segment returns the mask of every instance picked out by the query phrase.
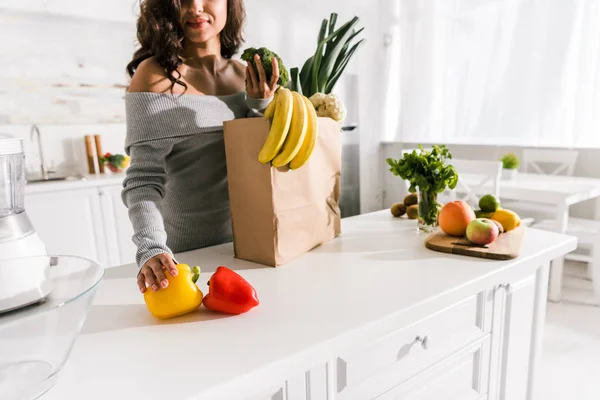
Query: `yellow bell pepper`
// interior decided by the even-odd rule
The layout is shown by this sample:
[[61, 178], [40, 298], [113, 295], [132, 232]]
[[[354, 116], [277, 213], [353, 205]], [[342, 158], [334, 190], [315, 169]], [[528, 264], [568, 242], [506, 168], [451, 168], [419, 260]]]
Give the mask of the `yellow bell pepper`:
[[179, 273], [174, 277], [167, 271], [166, 276], [169, 284], [166, 288], [162, 288], [158, 291], [146, 290], [144, 294], [144, 300], [148, 309], [153, 316], [160, 319], [166, 319], [171, 318], [192, 312], [201, 305], [203, 298], [203, 293], [195, 283], [200, 275], [200, 268], [196, 265], [192, 270], [188, 264], [178, 264], [177, 266]]

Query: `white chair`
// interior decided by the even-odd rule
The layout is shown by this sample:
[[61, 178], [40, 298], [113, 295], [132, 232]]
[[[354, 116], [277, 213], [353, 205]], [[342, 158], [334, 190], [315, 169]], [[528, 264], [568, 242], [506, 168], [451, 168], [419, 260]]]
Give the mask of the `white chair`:
[[[582, 250], [586, 253], [574, 252], [565, 255], [566, 260], [580, 261], [588, 264], [588, 274], [594, 285], [595, 295], [600, 305], [600, 221], [570, 217], [567, 222], [567, 234], [578, 237], [578, 250]], [[551, 175], [573, 176], [575, 167], [579, 152], [575, 150], [559, 149], [526, 149], [523, 155], [524, 172]], [[557, 208], [550, 205], [538, 203], [512, 202], [506, 207], [513, 206], [516, 212], [525, 214], [528, 212], [535, 213], [539, 221], [532, 225], [536, 228], [554, 231], [558, 231], [558, 225], [556, 220]], [[551, 286], [556, 287], [562, 287], [562, 275], [553, 275]]]
[[[578, 150], [556, 149], [525, 149], [523, 153], [523, 158], [524, 172], [545, 174], [550, 175], [561, 175], [572, 176], [574, 172], [576, 162], [579, 154]], [[551, 168], [550, 173], [544, 168], [549, 167]]]
[[[440, 201], [445, 202], [457, 200], [462, 200], [468, 203], [475, 209], [479, 208], [478, 204], [481, 197], [486, 194], [491, 194], [498, 199], [500, 196], [500, 182], [502, 170], [502, 163], [498, 161], [470, 160], [453, 158], [449, 162], [455, 169], [459, 177], [456, 187], [452, 190], [448, 189], [441, 194]], [[461, 179], [461, 177], [469, 177], [468, 182], [478, 182], [469, 185], [466, 179]], [[488, 184], [490, 184], [490, 189], [483, 189]]]
[[[557, 175], [572, 176], [574, 171], [579, 152], [577, 150], [557, 149], [524, 149], [522, 161], [523, 172], [530, 173], [548, 175]], [[513, 210], [520, 215], [531, 217], [531, 219], [540, 219], [553, 218], [557, 211], [556, 207], [547, 204], [532, 202], [506, 200], [502, 202], [503, 207]]]
[[[573, 252], [565, 255], [565, 260], [571, 260], [583, 262], [588, 264], [588, 276], [592, 281], [597, 304], [600, 305], [600, 221], [580, 218], [569, 218], [566, 233], [577, 237], [578, 241], [578, 250], [583, 250], [587, 253]], [[534, 228], [554, 231], [558, 231], [558, 225], [555, 219], [547, 219], [533, 225]], [[551, 274], [550, 279], [550, 287], [558, 288], [562, 288], [562, 284], [563, 278], [562, 274]]]
[[[570, 217], [568, 221], [566, 234], [577, 237], [578, 241], [578, 252], [572, 252], [565, 255], [565, 260], [570, 260], [588, 263], [588, 276], [592, 280], [594, 288], [594, 293], [597, 300], [597, 304], [600, 305], [600, 221], [587, 219]], [[556, 219], [546, 219], [534, 224], [534, 228], [554, 231], [558, 231], [558, 225]], [[551, 287], [557, 288], [561, 288], [563, 278], [562, 274], [551, 274]], [[581, 249], [586, 253], [580, 253]]]

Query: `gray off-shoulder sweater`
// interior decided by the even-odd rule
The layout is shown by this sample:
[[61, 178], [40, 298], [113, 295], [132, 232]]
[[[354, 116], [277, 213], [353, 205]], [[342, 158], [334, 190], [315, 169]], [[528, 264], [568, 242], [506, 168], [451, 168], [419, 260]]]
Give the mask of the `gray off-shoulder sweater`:
[[223, 137], [223, 122], [237, 118], [259, 116], [272, 99], [256, 99], [247, 97], [244, 92], [223, 96], [177, 95], [143, 92], [132, 92], [125, 95], [127, 136], [124, 150], [132, 158], [123, 183], [122, 199], [128, 210], [129, 216], [134, 229], [133, 241], [137, 247], [136, 262], [139, 267], [143, 266], [150, 258], [161, 253], [172, 254], [231, 241], [231, 232], [224, 142]]

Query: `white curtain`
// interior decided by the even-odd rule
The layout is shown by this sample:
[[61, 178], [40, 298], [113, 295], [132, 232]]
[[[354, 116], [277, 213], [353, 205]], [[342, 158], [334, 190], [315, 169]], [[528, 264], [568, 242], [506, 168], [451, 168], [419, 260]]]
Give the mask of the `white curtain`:
[[385, 100], [386, 139], [415, 143], [452, 143], [576, 147], [600, 147], [600, 0], [388, 0], [389, 14], [386, 77], [390, 84]]

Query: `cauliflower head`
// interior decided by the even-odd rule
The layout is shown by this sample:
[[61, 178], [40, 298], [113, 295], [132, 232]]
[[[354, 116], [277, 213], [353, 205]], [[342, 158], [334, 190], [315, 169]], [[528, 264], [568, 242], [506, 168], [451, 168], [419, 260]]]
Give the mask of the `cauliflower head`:
[[329, 117], [342, 124], [346, 116], [347, 112], [345, 106], [339, 97], [333, 93], [328, 94], [320, 93], [316, 93], [309, 98], [315, 109], [318, 117]]

